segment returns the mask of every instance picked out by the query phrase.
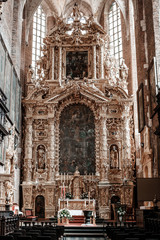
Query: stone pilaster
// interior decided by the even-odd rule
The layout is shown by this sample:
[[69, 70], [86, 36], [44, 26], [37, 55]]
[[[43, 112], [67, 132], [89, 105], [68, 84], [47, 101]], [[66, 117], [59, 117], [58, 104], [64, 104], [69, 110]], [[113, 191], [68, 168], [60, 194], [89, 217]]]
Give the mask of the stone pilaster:
[[96, 79], [96, 46], [93, 46], [93, 79]]
[[58, 71], [59, 81], [60, 87], [62, 84], [62, 48], [60, 45], [59, 50], [59, 67]]
[[100, 59], [101, 61], [100, 65], [101, 63], [100, 70], [100, 75], [101, 79], [104, 79], [104, 47], [105, 46], [101, 45], [100, 50]]
[[99, 121], [100, 125], [100, 155], [101, 171], [101, 180], [106, 180], [107, 178], [108, 168], [109, 164], [107, 162], [107, 137], [106, 120], [106, 107], [104, 106], [102, 106], [100, 112], [100, 117]]
[[31, 118], [26, 118], [26, 122], [25, 139], [25, 156], [24, 163], [25, 177], [25, 181], [28, 181], [26, 182], [33, 180], [31, 179], [32, 173], [32, 133], [33, 129], [32, 124], [33, 119]]
[[48, 181], [52, 181], [54, 180], [54, 176], [55, 170], [54, 171], [55, 163], [54, 165], [55, 151], [55, 141], [54, 126], [54, 119], [49, 119], [48, 122], [49, 126], [48, 124], [49, 140], [48, 156]]
[[54, 50], [55, 50], [53, 46], [52, 51], [52, 80], [54, 80], [54, 58], [55, 54]]

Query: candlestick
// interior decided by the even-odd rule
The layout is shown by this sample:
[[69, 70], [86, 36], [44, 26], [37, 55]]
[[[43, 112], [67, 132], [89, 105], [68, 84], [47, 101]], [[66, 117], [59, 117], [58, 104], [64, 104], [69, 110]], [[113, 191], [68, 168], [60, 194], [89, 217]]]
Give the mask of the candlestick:
[[69, 177], [67, 172], [67, 186], [69, 182]]

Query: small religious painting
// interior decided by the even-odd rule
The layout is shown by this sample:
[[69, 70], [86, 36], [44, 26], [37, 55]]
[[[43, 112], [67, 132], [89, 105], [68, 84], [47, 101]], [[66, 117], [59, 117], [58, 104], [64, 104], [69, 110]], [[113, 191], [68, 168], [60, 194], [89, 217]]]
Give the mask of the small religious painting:
[[141, 83], [137, 92], [138, 107], [138, 111], [139, 127], [139, 132], [141, 132], [144, 128], [145, 124], [145, 120], [144, 107], [144, 96], [143, 87], [143, 83]]
[[68, 77], [68, 76], [73, 79], [76, 78], [83, 79], [84, 77], [88, 77], [88, 51], [71, 51], [66, 53], [66, 77]]

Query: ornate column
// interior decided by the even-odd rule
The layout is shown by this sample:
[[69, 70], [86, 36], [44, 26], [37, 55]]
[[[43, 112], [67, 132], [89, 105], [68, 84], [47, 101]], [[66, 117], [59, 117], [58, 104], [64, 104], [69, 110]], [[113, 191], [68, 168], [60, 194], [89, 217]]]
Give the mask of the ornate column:
[[99, 121], [100, 127], [99, 131], [100, 130], [100, 156], [101, 172], [101, 180], [107, 180], [108, 169], [109, 165], [107, 161], [107, 137], [106, 120], [106, 106], [102, 106], [100, 110], [100, 115], [99, 113], [100, 118]]
[[3, 181], [1, 182], [0, 183], [0, 204], [4, 203], [5, 201], [5, 197], [4, 196], [5, 192], [4, 189], [4, 185]]
[[96, 46], [93, 46], [93, 79], [96, 79]]
[[54, 118], [50, 119], [48, 119], [48, 122], [49, 126], [48, 124], [49, 140], [48, 155], [48, 176], [47, 180], [50, 181], [54, 181], [54, 172], [55, 174], [54, 170], [55, 166], [54, 162], [55, 150], [55, 141], [54, 126]]
[[63, 47], [59, 46], [59, 75], [58, 73], [59, 79], [59, 83], [61, 87], [62, 84], [62, 76], [61, 78], [62, 74], [62, 48]]
[[25, 181], [27, 182], [32, 180], [31, 177], [32, 173], [31, 175], [32, 167], [32, 130], [33, 132], [32, 123], [33, 119], [31, 118], [26, 118], [26, 122], [25, 135], [25, 154], [24, 165], [25, 177]]
[[126, 103], [123, 109], [123, 115], [122, 120], [123, 118], [123, 124], [125, 131], [124, 129], [123, 144], [123, 148], [122, 157], [123, 161], [122, 166], [120, 164], [120, 168], [122, 168], [123, 172], [122, 171], [123, 177], [124, 179], [124, 176], [127, 180], [131, 180], [131, 174], [130, 174], [132, 171], [132, 165], [131, 150], [133, 146], [134, 148], [134, 143], [132, 142], [131, 144], [130, 133], [130, 119], [132, 116], [129, 110], [130, 109], [129, 104]]
[[55, 56], [54, 51], [54, 46], [52, 49], [52, 80], [54, 80], [54, 54]]
[[100, 72], [101, 76], [100, 74], [102, 80], [103, 78], [104, 80], [104, 47], [105, 46], [101, 45], [100, 50], [100, 55], [101, 63], [100, 70], [101, 70]]

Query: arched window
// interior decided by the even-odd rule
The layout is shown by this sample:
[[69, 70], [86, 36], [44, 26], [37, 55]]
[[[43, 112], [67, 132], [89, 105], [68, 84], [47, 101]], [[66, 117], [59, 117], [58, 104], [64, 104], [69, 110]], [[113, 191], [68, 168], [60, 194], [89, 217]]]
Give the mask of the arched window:
[[119, 60], [119, 63], [123, 57], [122, 40], [121, 20], [121, 16], [120, 9], [116, 2], [113, 2], [113, 3], [110, 8], [109, 15], [109, 20], [108, 18], [109, 25], [109, 29], [110, 43], [111, 55], [112, 53], [115, 57], [115, 58]]
[[36, 61], [40, 59], [38, 58], [42, 56], [42, 52], [40, 50], [43, 45], [43, 38], [45, 37], [46, 33], [46, 16], [41, 6], [42, 5], [40, 5], [34, 15], [33, 20], [33, 34], [32, 51], [32, 66], [35, 72], [36, 77], [37, 76], [36, 65]]

